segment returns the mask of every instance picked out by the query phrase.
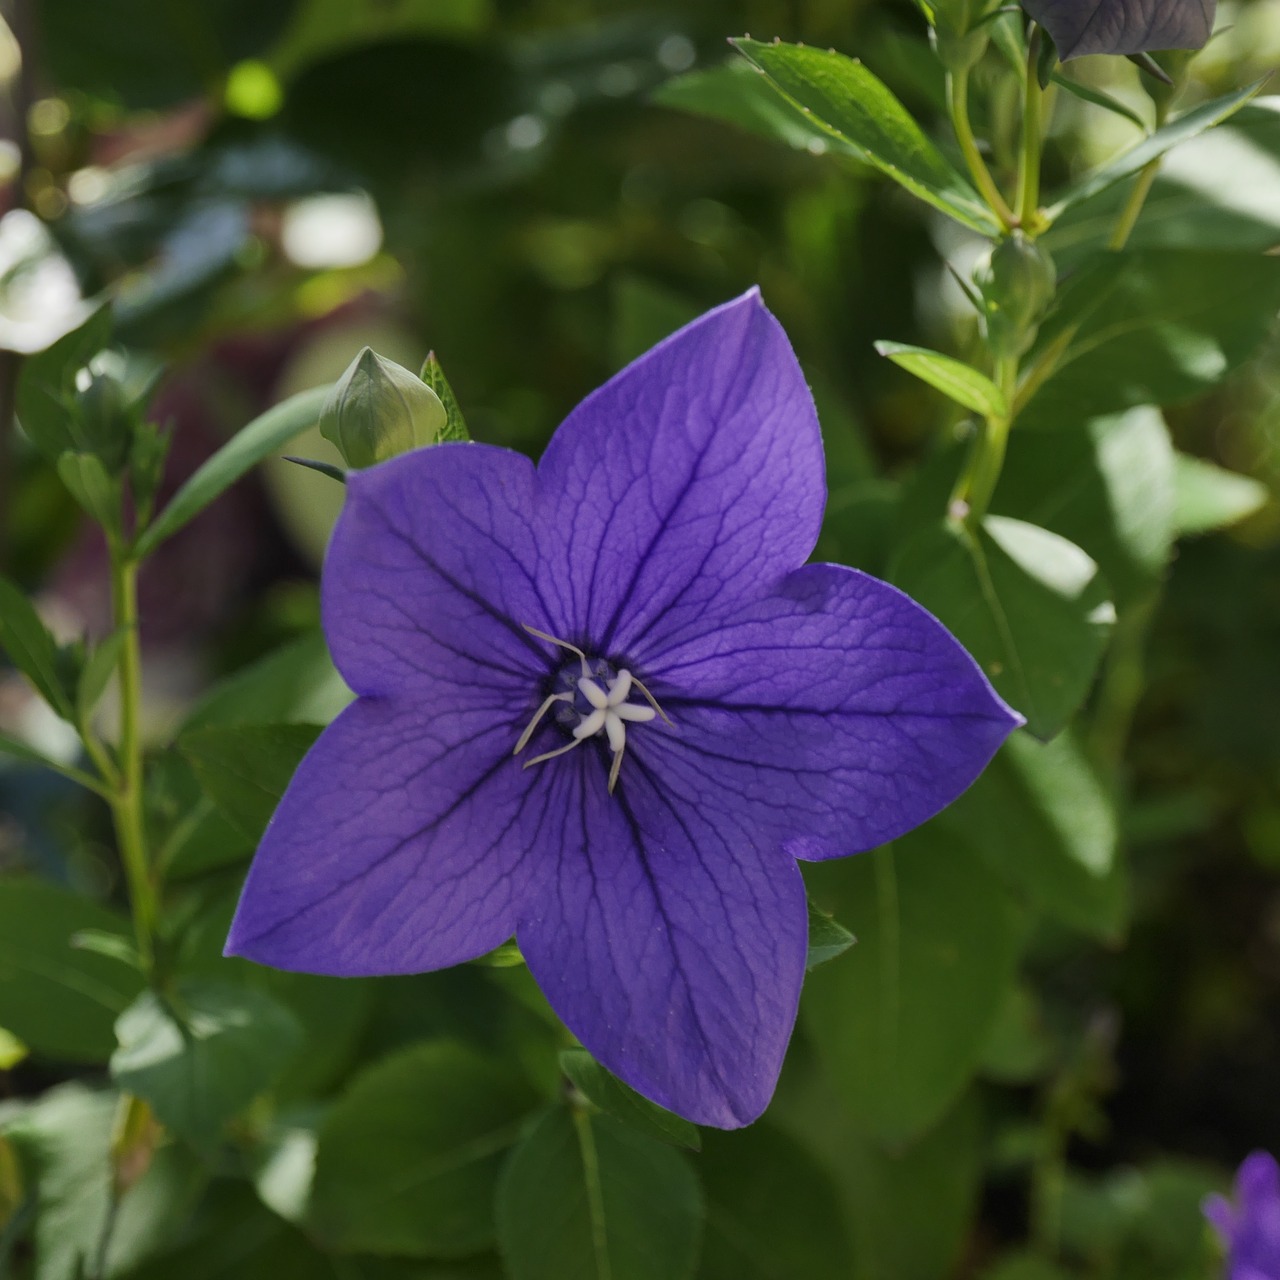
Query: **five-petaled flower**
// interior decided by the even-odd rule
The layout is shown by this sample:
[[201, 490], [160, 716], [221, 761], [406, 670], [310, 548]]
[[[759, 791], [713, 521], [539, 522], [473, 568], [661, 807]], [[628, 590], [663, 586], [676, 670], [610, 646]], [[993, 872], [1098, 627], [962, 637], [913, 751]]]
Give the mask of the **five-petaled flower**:
[[515, 935], [531, 972], [564, 1022], [603, 1064], [653, 1100], [698, 1122], [729, 1128], [754, 1120], [769, 1101], [795, 1017], [806, 960], [806, 896], [796, 860], [839, 857], [887, 842], [937, 812], [971, 783], [1019, 719], [1000, 701], [970, 657], [935, 619], [894, 588], [843, 566], [804, 563], [815, 545], [825, 501], [823, 454], [814, 406], [785, 335], [754, 291], [706, 315], [643, 356], [580, 405], [554, 435], [539, 465], [499, 447], [449, 443], [412, 452], [353, 476], [322, 579], [324, 623], [335, 663], [359, 698], [325, 732], [299, 768], [258, 850], [229, 938], [227, 950], [274, 966], [348, 976], [434, 970], [476, 957]]
[[1204, 1212], [1220, 1235], [1228, 1251], [1226, 1280], [1280, 1280], [1280, 1166], [1274, 1157], [1263, 1151], [1255, 1151], [1244, 1160], [1235, 1179], [1235, 1204], [1220, 1196], [1211, 1196], [1205, 1201]]

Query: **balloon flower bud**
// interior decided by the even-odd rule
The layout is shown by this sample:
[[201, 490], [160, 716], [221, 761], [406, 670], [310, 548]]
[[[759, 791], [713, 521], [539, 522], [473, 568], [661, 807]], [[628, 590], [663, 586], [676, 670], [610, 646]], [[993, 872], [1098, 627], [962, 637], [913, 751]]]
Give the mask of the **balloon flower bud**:
[[122, 357], [116, 352], [106, 351], [99, 354], [87, 367], [80, 370], [76, 378], [74, 395], [69, 406], [70, 438], [67, 443], [73, 450], [96, 455], [109, 475], [117, 475], [126, 465], [141, 421], [142, 403], [146, 398], [146, 390], [141, 394], [129, 383], [129, 372]]
[[975, 270], [974, 279], [985, 305], [985, 317], [990, 345], [997, 355], [1021, 355], [1033, 344], [1040, 322], [1053, 299], [1056, 287], [1056, 271], [1051, 257], [1038, 243], [1015, 231], [998, 243]]
[[320, 433], [336, 446], [351, 468], [365, 468], [418, 447], [438, 442], [447, 424], [447, 412], [438, 395], [410, 371], [364, 347], [331, 391], [320, 418]]

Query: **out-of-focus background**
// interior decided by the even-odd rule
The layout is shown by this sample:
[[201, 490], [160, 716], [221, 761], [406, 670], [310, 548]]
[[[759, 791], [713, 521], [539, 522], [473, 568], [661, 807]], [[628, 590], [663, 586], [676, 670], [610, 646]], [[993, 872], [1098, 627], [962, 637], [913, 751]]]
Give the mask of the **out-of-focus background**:
[[[334, 380], [363, 344], [414, 368], [434, 349], [478, 438], [537, 454], [564, 413], [612, 372], [691, 316], [758, 283], [791, 337], [819, 402], [832, 502], [820, 554], [883, 574], [902, 495], [953, 437], [958, 413], [872, 350], [879, 337], [961, 352], [974, 347], [974, 318], [943, 259], [964, 269], [978, 249], [867, 168], [664, 105], [668, 81], [730, 60], [729, 35], [804, 41], [859, 56], [926, 122], [941, 120], [942, 81], [916, 8], [900, 0], [113, 0], [10, 0], [0, 36], [0, 208], [34, 214], [59, 252], [35, 297], [3, 296], [0, 331], [16, 349], [83, 296], [113, 296], [116, 342], [166, 368], [152, 416], [173, 426], [172, 488], [247, 420], [288, 393]], [[1103, 677], [1121, 688], [1119, 725], [1094, 724], [1116, 808], [1074, 815], [1124, 858], [1099, 928], [1027, 911], [1002, 1011], [929, 1126], [898, 1143], [859, 1122], [870, 1106], [852, 1048], [818, 1026], [866, 1028], [839, 974], [856, 949], [816, 976], [775, 1110], [746, 1135], [707, 1134], [697, 1167], [708, 1206], [701, 1277], [857, 1275], [899, 1280], [995, 1275], [1037, 1216], [1028, 1187], [1053, 1188], [1060, 1272], [1007, 1269], [1000, 1275], [1174, 1279], [1211, 1274], [1214, 1254], [1196, 1207], [1250, 1148], [1280, 1149], [1280, 477], [1280, 343], [1270, 340], [1227, 381], [1167, 413], [1178, 447], [1267, 486], [1272, 499], [1232, 529], [1195, 534], [1193, 509], [1161, 589], [1141, 588], [1149, 638], [1113, 652]], [[143, 573], [146, 728], [157, 749], [217, 682], [288, 644], [277, 678], [324, 668], [317, 642], [317, 569], [343, 491], [328, 477], [276, 460], [246, 478], [165, 547]], [[289, 1212], [232, 1156], [197, 1162], [167, 1146], [107, 1272], [140, 1277], [485, 1277], [502, 1273], [485, 1237], [448, 1264], [404, 1241], [390, 1246]], [[442, 1032], [535, 1059], [550, 1035], [517, 971], [470, 967], [453, 975], [370, 984], [278, 983], [309, 1037], [272, 1106], [320, 1113], [384, 1058]], [[19, 436], [6, 440], [0, 558], [62, 635], [102, 634], [109, 617], [104, 550], [51, 469]], [[1173, 153], [1133, 244], [1197, 246], [1196, 196], [1229, 213], [1232, 248], [1280, 246], [1280, 127], [1261, 118]], [[0, 762], [0, 875], [25, 871], [105, 903], [120, 895], [105, 809], [46, 772]], [[0, 1014], [0, 1109], [100, 1075], [111, 1025], [26, 1045]], [[178, 893], [198, 922], [189, 944], [209, 972], [252, 842], [224, 822], [183, 851]], [[1280, 62], [1280, 4], [1223, 3], [1218, 35], [1195, 63], [1188, 101], [1227, 91]], [[1061, 96], [1046, 171], [1057, 182], [1138, 136], [1123, 118]], [[58, 753], [68, 744], [16, 673], [0, 669], [0, 726]], [[1086, 59], [1076, 75], [1143, 111], [1138, 69], [1121, 59]], [[15, 921], [0, 921], [0, 988], [25, 981]], [[1062, 271], [1093, 233], [1082, 216], [1049, 239]], [[323, 720], [344, 694], [318, 677], [297, 720]], [[60, 1133], [68, 1151], [104, 1125], [92, 1107]], [[0, 223], [0, 263], [32, 231], [28, 216]], [[179, 807], [193, 779], [180, 758], [159, 753]], [[62, 1181], [63, 1232], [76, 1232], [75, 1176]], [[824, 893], [858, 935], [838, 872]], [[334, 460], [319, 434], [288, 451]], [[979, 115], [1003, 118], [984, 98], [984, 63], [975, 74]], [[47, 1252], [40, 1280], [77, 1274]], [[33, 1254], [21, 1243], [6, 1265], [26, 1277]]]

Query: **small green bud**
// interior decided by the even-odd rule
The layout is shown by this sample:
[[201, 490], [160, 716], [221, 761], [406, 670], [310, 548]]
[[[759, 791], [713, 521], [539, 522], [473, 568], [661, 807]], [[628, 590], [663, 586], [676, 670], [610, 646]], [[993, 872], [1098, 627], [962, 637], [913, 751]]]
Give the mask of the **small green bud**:
[[1053, 299], [1056, 289], [1056, 270], [1051, 257], [1041, 245], [1016, 230], [997, 243], [975, 270], [974, 280], [983, 301], [989, 343], [997, 355], [1021, 355], [1032, 345], [1042, 319]]
[[365, 347], [354, 359], [329, 395], [321, 414], [320, 433], [336, 446], [351, 468], [365, 468], [418, 447], [439, 442], [449, 417], [439, 396], [410, 371]]
[[110, 476], [119, 475], [129, 462], [142, 421], [143, 410], [154, 384], [154, 377], [134, 366], [119, 352], [108, 350], [99, 353], [75, 375], [74, 387], [67, 404], [70, 437], [74, 451], [96, 455]]
[[930, 23], [930, 41], [939, 60], [948, 71], [961, 72], [969, 69], [979, 61], [990, 43], [990, 26], [986, 19], [996, 6], [996, 0], [932, 0], [925, 11]]

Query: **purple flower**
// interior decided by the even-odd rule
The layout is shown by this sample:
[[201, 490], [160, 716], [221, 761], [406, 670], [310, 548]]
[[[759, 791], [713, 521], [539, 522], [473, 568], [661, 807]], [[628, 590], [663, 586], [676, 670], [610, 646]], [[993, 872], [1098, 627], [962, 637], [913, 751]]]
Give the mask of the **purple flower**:
[[1022, 0], [1025, 11], [1048, 31], [1060, 58], [1066, 60], [1088, 54], [1135, 54], [1146, 51], [1201, 48], [1208, 40], [1213, 26], [1216, 0]]
[[1221, 1237], [1228, 1251], [1228, 1264], [1225, 1280], [1280, 1280], [1280, 1167], [1273, 1156], [1258, 1150], [1247, 1157], [1236, 1175], [1234, 1204], [1221, 1196], [1209, 1196], [1204, 1203], [1204, 1212]]
[[698, 320], [628, 367], [578, 407], [556, 433], [539, 464], [497, 447], [450, 443], [407, 454], [353, 476], [324, 570], [323, 611], [333, 658], [358, 697], [305, 758], [264, 837], [232, 927], [227, 951], [282, 968], [346, 975], [405, 973], [455, 965], [516, 937], [531, 971], [562, 1020], [606, 1067], [657, 1102], [697, 1122], [732, 1128], [755, 1119], [770, 1098], [795, 1017], [806, 957], [806, 902], [796, 858], [825, 859], [872, 848], [922, 822], [967, 788], [1018, 721], [949, 632], [896, 589], [843, 566], [804, 563], [818, 536], [826, 492], [816, 411], [786, 337], [754, 291]]

